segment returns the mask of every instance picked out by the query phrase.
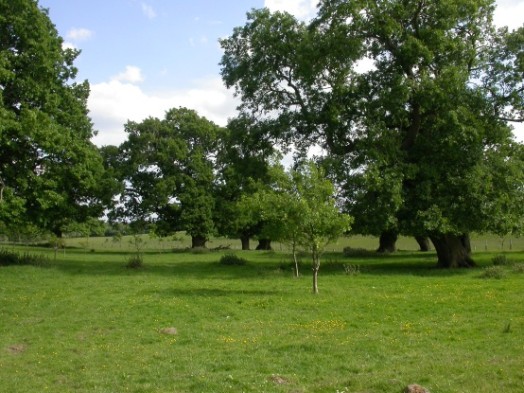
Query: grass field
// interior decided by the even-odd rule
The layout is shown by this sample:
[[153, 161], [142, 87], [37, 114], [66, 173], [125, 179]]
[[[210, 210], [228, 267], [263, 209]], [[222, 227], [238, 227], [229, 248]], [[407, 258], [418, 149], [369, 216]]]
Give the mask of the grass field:
[[[72, 247], [98, 251], [131, 251], [135, 249], [133, 237], [129, 236], [120, 239], [108, 237], [92, 238], [77, 238], [67, 239], [67, 246]], [[472, 249], [476, 252], [485, 251], [489, 252], [524, 251], [524, 237], [503, 238], [491, 235], [473, 235], [471, 239]], [[182, 249], [191, 247], [191, 238], [182, 234], [178, 234], [175, 239], [171, 238], [160, 238], [144, 235], [140, 237], [143, 241], [141, 246], [147, 251], [167, 252], [176, 249]], [[336, 243], [329, 245], [328, 249], [332, 251], [342, 251], [345, 247], [349, 247], [370, 250], [375, 250], [378, 246], [378, 240], [373, 236], [357, 236], [340, 238]], [[213, 238], [208, 243], [208, 248], [229, 247], [234, 250], [240, 249], [241, 245], [239, 240], [223, 238]], [[397, 243], [397, 249], [405, 251], [418, 251], [418, 246], [414, 238], [400, 237]], [[274, 241], [273, 248], [277, 251], [288, 251], [289, 247]], [[256, 242], [252, 241], [251, 247], [255, 248]]]
[[[249, 262], [244, 266], [222, 266], [217, 262], [225, 252], [168, 252], [172, 246], [145, 244], [143, 269], [124, 268], [133, 247], [125, 241], [117, 245], [103, 239], [91, 239], [80, 248], [70, 248], [56, 255], [49, 249], [30, 248], [28, 252], [48, 255], [48, 266], [0, 266], [0, 392], [108, 392], [330, 392], [398, 392], [409, 383], [419, 383], [434, 393], [524, 392], [524, 253], [516, 242], [505, 254], [510, 264], [487, 270], [498, 251], [475, 253], [478, 269], [447, 271], [435, 269], [435, 254], [406, 251], [381, 257], [369, 252], [356, 252], [350, 257], [334, 252], [324, 255], [319, 278], [320, 295], [312, 296], [308, 258], [303, 256], [302, 277], [293, 279], [289, 255], [284, 252], [235, 252]], [[366, 248], [360, 240], [353, 248]]]

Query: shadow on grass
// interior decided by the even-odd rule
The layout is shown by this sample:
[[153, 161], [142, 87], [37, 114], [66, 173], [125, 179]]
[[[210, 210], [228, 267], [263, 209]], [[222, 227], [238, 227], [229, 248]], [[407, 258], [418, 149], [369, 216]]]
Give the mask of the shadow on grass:
[[[50, 257], [50, 266], [70, 275], [104, 275], [123, 276], [160, 275], [174, 277], [244, 279], [248, 278], [271, 279], [278, 276], [284, 277], [289, 273], [290, 278], [293, 267], [291, 255], [287, 253], [261, 251], [253, 251], [239, 254], [249, 262], [244, 266], [222, 266], [218, 262], [223, 252], [193, 253], [166, 253], [144, 252], [144, 267], [136, 269], [125, 268], [127, 261], [133, 254], [128, 252], [70, 252], [54, 260]], [[390, 254], [379, 254], [375, 252], [362, 250], [348, 255], [335, 252], [322, 255], [320, 275], [343, 275], [348, 265], [356, 266], [360, 275], [438, 276], [440, 277], [464, 275], [471, 269], [437, 269], [435, 252], [426, 252], [401, 251]], [[300, 272], [305, 275], [311, 275], [310, 260], [308, 254], [301, 254]]]
[[445, 269], [437, 267], [437, 258], [435, 252], [423, 252], [403, 251], [387, 254], [382, 254], [372, 251], [364, 251], [366, 250], [346, 255], [334, 254], [330, 253], [325, 255], [323, 264], [320, 269], [324, 274], [328, 273], [344, 272], [344, 266], [351, 266], [359, 271], [360, 274], [369, 275], [389, 275], [412, 276], [436, 276], [441, 277], [462, 275], [466, 275], [471, 269]]
[[[189, 289], [175, 288], [170, 289], [162, 292], [165, 296], [190, 297], [229, 297], [234, 295], [249, 296], [272, 296], [281, 294], [281, 291], [273, 290], [264, 290], [242, 289], [234, 289], [212, 288], [193, 288]], [[155, 294], [159, 293], [157, 290]]]

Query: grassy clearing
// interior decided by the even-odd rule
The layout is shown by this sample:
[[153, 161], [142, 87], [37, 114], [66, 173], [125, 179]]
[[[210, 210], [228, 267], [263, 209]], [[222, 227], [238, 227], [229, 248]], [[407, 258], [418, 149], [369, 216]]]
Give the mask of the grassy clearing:
[[[325, 254], [320, 274], [320, 296], [311, 295], [309, 260], [303, 257], [302, 278], [293, 279], [289, 255], [279, 252], [237, 252], [248, 263], [241, 266], [223, 266], [218, 261], [227, 252], [193, 253], [145, 252], [143, 269], [126, 269], [129, 252], [86, 252], [80, 249], [70, 249], [54, 258], [51, 250], [32, 250], [50, 255], [47, 267], [21, 266], [0, 267], [0, 391], [13, 392], [328, 392], [398, 392], [409, 383], [418, 382], [435, 393], [524, 392], [524, 270], [524, 252], [506, 253], [512, 263], [498, 266], [505, 273], [499, 278], [482, 278], [496, 253], [476, 254], [481, 267], [470, 270], [448, 271], [434, 269], [435, 255], [410, 252], [381, 257], [363, 252], [347, 258], [337, 253]], [[176, 327], [176, 335], [162, 333], [162, 329]]]

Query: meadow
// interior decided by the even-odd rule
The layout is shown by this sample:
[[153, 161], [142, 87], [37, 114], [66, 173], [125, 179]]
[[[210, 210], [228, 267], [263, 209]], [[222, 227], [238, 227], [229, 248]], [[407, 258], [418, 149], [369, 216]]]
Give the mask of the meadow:
[[[278, 244], [273, 251], [233, 251], [247, 261], [243, 266], [223, 266], [218, 261], [231, 250], [191, 252], [183, 249], [183, 240], [168, 244], [147, 239], [141, 244], [144, 266], [133, 270], [124, 266], [136, 249], [130, 239], [69, 239], [69, 247], [56, 253], [48, 248], [4, 246], [4, 250], [46, 256], [42, 266], [0, 266], [0, 392], [78, 392], [82, 393], [147, 392], [219, 392], [358, 393], [399, 392], [410, 383], [422, 384], [433, 393], [461, 393], [523, 392], [524, 384], [524, 245], [516, 238], [511, 251], [497, 239], [489, 239], [494, 249], [485, 251], [488, 238], [475, 239], [477, 268], [451, 271], [435, 269], [435, 253], [419, 253], [409, 239], [399, 241], [400, 252], [382, 256], [366, 250], [376, 246], [376, 239], [353, 238], [332, 246], [323, 257], [319, 279], [320, 295], [312, 295], [309, 259], [302, 255], [301, 276], [294, 279], [290, 255]], [[504, 252], [505, 264], [493, 266], [493, 258]], [[209, 243], [212, 248], [232, 242], [222, 238]], [[345, 255], [339, 251], [350, 244], [356, 250]]]

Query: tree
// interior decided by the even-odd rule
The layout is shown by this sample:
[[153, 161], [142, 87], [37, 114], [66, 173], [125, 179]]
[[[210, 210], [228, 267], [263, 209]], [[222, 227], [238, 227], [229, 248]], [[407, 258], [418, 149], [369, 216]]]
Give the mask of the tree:
[[261, 229], [261, 224], [256, 213], [249, 209], [244, 209], [240, 202], [244, 196], [252, 194], [271, 181], [271, 167], [278, 158], [272, 142], [266, 135], [263, 124], [256, 122], [253, 118], [243, 115], [230, 120], [220, 144], [217, 157], [217, 173], [215, 222], [220, 234], [234, 238], [240, 238], [243, 250], [250, 250], [250, 239], [258, 235]]
[[[374, 216], [370, 230], [383, 232], [391, 229], [411, 236], [429, 236], [437, 252], [439, 267], [471, 266], [473, 262], [468, 247], [468, 233], [501, 229], [500, 220], [510, 222], [521, 221], [522, 211], [511, 204], [500, 204], [508, 195], [521, 200], [524, 171], [506, 171], [511, 178], [501, 182], [494, 170], [503, 167], [524, 168], [507, 121], [522, 121], [524, 86], [522, 81], [524, 28], [509, 33], [507, 29], [495, 30], [492, 24], [493, 0], [431, 1], [392, 1], [350, 2], [342, 0], [321, 1], [317, 18], [307, 25], [298, 22], [289, 14], [259, 10], [249, 13], [247, 25], [235, 29], [231, 37], [223, 40], [222, 76], [227, 86], [233, 87], [242, 100], [241, 110], [272, 121], [282, 141], [292, 140], [300, 147], [315, 143], [325, 148], [332, 160], [339, 163], [339, 186], [344, 192], [349, 212], [364, 211], [367, 217]], [[362, 61], [372, 62], [373, 66], [363, 71], [357, 70]], [[505, 206], [499, 210], [491, 206]]]
[[340, 212], [335, 202], [333, 185], [326, 177], [324, 171], [313, 162], [309, 161], [304, 163], [282, 175], [273, 188], [256, 193], [246, 199], [247, 204], [259, 211], [265, 223], [264, 231], [274, 239], [291, 243], [295, 265], [295, 272], [298, 277], [298, 264], [296, 258], [296, 249], [298, 245], [311, 253], [313, 277], [313, 293], [318, 294], [318, 274], [320, 267], [320, 259], [325, 247], [350, 229], [352, 218]]
[[93, 131], [87, 108], [89, 89], [87, 81], [80, 83], [73, 82], [77, 72], [74, 63], [79, 51], [61, 47], [63, 43], [49, 17], [47, 11], [39, 8], [36, 0], [1, 0], [0, 5], [0, 152], [0, 220], [9, 226], [17, 226], [28, 222], [51, 231], [59, 237], [65, 225], [74, 222], [85, 222], [89, 217], [101, 215], [104, 207], [111, 199], [111, 180], [106, 178], [99, 151], [90, 141]]
[[216, 156], [217, 143], [221, 130], [218, 126], [188, 108], [180, 108], [167, 111], [164, 119], [149, 118], [140, 123], [128, 122], [125, 127], [129, 139], [121, 145], [119, 158], [112, 159], [125, 185], [125, 190], [121, 198], [122, 203], [117, 213], [133, 221], [156, 221], [156, 227], [163, 235], [184, 229], [192, 238], [192, 248], [205, 247], [208, 238], [215, 230], [213, 219], [214, 203], [214, 160]]

